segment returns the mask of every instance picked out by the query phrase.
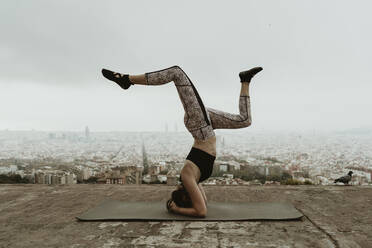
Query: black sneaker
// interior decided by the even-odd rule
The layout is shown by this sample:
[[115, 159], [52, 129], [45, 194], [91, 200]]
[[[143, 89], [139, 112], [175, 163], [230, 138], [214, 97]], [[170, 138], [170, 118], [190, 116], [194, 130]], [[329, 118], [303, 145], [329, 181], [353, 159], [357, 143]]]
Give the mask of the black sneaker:
[[262, 70], [264, 69], [261, 67], [255, 67], [249, 70], [240, 72], [239, 75], [241, 82], [250, 82], [250, 81], [253, 77], [256, 74]]
[[127, 89], [132, 85], [134, 84], [130, 82], [128, 74], [122, 74], [105, 69], [102, 69], [102, 73], [104, 77], [110, 80], [115, 82], [122, 88], [126, 90]]

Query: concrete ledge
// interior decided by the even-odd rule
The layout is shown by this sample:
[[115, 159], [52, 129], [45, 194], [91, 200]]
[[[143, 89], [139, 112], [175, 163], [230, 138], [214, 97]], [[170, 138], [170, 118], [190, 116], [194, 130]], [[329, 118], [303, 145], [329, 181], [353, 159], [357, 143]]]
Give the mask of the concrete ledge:
[[94, 206], [106, 197], [119, 200], [134, 201], [167, 201], [174, 186], [158, 185], [54, 185], [56, 186], [27, 184], [11, 185], [0, 185], [0, 243], [0, 247], [192, 247], [332, 247], [372, 247], [372, 214], [370, 210], [372, 205], [372, 187], [340, 186], [204, 186], [207, 196], [212, 201], [240, 202], [245, 201], [267, 201], [290, 202], [306, 216], [300, 221], [273, 222], [269, 221], [247, 222], [243, 221], [225, 222], [191, 222], [169, 221], [147, 222], [80, 222], [74, 217]]

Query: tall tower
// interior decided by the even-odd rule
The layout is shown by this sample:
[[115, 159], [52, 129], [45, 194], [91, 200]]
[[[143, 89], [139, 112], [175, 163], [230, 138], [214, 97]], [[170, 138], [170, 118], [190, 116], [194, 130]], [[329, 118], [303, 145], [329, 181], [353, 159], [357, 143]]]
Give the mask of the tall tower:
[[148, 173], [148, 165], [147, 154], [145, 148], [144, 142], [142, 140], [142, 155], [143, 169], [143, 173], [144, 175]]
[[88, 140], [90, 136], [90, 132], [88, 126], [86, 126], [85, 129], [85, 136]]

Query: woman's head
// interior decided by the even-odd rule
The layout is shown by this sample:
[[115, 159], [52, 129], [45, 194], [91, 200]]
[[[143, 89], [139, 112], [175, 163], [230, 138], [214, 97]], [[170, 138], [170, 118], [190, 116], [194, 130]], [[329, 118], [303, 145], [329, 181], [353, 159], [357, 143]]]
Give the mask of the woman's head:
[[184, 187], [177, 187], [177, 189], [172, 192], [172, 199], [176, 204], [179, 207], [188, 208], [192, 207], [192, 202], [190, 197], [188, 193], [185, 189]]

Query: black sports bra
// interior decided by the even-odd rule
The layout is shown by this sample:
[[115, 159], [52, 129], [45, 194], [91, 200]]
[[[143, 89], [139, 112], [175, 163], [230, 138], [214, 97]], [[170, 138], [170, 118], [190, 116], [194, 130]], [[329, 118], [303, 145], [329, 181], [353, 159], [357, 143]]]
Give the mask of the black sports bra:
[[[186, 158], [186, 159], [191, 161], [199, 167], [201, 173], [198, 184], [199, 183], [209, 178], [212, 173], [213, 169], [213, 165], [216, 157], [200, 149], [193, 147], [192, 146], [191, 150]], [[182, 180], [180, 175], [180, 181], [182, 184]]]

